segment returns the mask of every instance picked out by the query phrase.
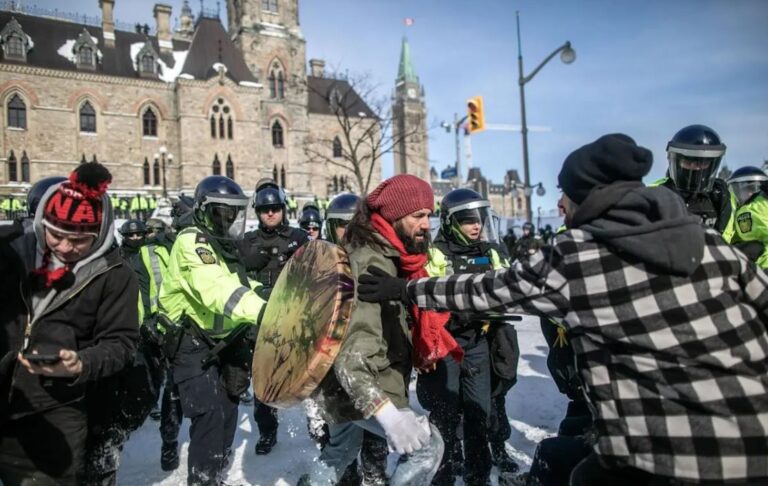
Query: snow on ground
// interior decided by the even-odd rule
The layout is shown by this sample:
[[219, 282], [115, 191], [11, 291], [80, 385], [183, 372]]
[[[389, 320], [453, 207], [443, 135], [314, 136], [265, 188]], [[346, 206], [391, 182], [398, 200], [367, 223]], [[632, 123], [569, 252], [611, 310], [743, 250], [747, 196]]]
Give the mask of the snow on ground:
[[[531, 462], [536, 445], [539, 441], [555, 433], [560, 420], [564, 416], [567, 399], [559, 393], [546, 368], [546, 344], [541, 334], [537, 319], [526, 317], [522, 323], [517, 323], [521, 353], [518, 382], [507, 396], [507, 409], [513, 434], [507, 442], [508, 451], [527, 469]], [[307, 434], [306, 417], [302, 406], [280, 412], [280, 425], [277, 445], [268, 456], [255, 456], [254, 448], [258, 435], [252, 415], [252, 405], [241, 405], [239, 424], [234, 443], [235, 452], [226, 480], [230, 484], [283, 486], [294, 485], [302, 474], [309, 472], [318, 455], [318, 450]], [[167, 474], [160, 469], [160, 439], [157, 422], [148, 420], [141, 429], [135, 432], [125, 447], [117, 481], [123, 485], [186, 485], [186, 465], [189, 421], [185, 418], [179, 439], [181, 444], [181, 467], [176, 471]], [[412, 386], [412, 404], [415, 409], [421, 410], [416, 401], [416, 393]], [[390, 455], [390, 469], [394, 466], [395, 455]]]

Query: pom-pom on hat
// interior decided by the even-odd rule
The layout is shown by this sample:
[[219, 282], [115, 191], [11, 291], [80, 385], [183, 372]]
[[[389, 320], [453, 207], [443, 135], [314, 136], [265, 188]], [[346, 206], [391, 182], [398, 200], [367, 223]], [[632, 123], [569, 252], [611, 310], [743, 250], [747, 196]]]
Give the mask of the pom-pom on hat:
[[425, 181], [415, 176], [408, 174], [400, 174], [385, 180], [368, 195], [366, 199], [367, 204], [371, 211], [377, 212], [389, 222], [393, 223], [405, 216], [421, 209], [427, 208], [431, 211], [434, 206], [434, 196], [431, 186]]
[[86, 233], [98, 236], [102, 221], [103, 205], [102, 198], [112, 180], [112, 176], [106, 167], [97, 162], [82, 164], [70, 174], [68, 180], [63, 182], [45, 203], [43, 218], [45, 225], [69, 233]]

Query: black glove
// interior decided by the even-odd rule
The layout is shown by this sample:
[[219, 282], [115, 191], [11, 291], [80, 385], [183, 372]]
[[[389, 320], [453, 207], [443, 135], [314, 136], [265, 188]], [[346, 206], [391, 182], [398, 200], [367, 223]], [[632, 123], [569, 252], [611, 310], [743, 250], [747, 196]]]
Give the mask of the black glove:
[[256, 272], [260, 271], [268, 265], [271, 259], [269, 255], [262, 253], [258, 251], [252, 251], [254, 252], [249, 252], [242, 257], [242, 261], [247, 271], [252, 272]]
[[368, 302], [383, 302], [393, 300], [405, 303], [409, 302], [406, 289], [406, 280], [398, 277], [393, 277], [383, 270], [375, 266], [370, 266], [366, 269], [369, 274], [362, 274], [358, 279], [358, 297], [361, 301]]

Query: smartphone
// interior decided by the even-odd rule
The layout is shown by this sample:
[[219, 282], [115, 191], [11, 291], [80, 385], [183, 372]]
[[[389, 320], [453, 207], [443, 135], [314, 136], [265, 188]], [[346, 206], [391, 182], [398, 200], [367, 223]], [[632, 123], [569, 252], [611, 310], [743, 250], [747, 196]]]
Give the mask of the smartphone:
[[22, 356], [33, 364], [47, 364], [45, 365], [55, 364], [59, 362], [62, 358], [57, 354], [36, 354], [26, 353]]

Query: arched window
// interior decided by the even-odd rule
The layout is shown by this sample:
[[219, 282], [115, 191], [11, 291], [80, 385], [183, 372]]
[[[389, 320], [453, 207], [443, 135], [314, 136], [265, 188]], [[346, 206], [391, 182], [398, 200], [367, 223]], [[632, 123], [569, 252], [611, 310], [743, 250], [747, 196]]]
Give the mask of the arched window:
[[278, 172], [277, 165], [274, 165], [272, 174], [272, 178], [276, 183], [278, 179]]
[[268, 82], [270, 93], [270, 98], [274, 99], [277, 97], [276, 92], [276, 77], [274, 71], [271, 71], [268, 78]]
[[79, 49], [77, 56], [77, 64], [84, 67], [89, 66], [93, 66], [94, 62], [93, 61], [93, 49], [88, 46], [84, 46]]
[[26, 57], [27, 51], [31, 46], [28, 40], [28, 37], [17, 20], [13, 16], [11, 19], [2, 29], [0, 33], [4, 55], [5, 59], [21, 61], [26, 61]]
[[283, 99], [285, 96], [285, 82], [286, 76], [280, 63], [276, 59], [272, 64], [268, 78], [268, 82], [270, 91], [270, 98], [275, 99]]
[[151, 185], [150, 174], [150, 166], [147, 158], [146, 156], [143, 165], [143, 182], [145, 186]]
[[235, 179], [234, 166], [233, 162], [231, 158], [231, 155], [228, 154], [228, 155], [225, 167], [226, 173], [226, 177], [227, 177], [233, 180]]
[[157, 137], [158, 131], [157, 117], [154, 112], [151, 108], [147, 108], [142, 117], [143, 136], [148, 137]]
[[134, 58], [134, 62], [140, 76], [150, 78], [156, 78], [157, 74], [157, 59], [159, 57], [149, 41], [144, 43], [144, 44]]
[[9, 57], [20, 58], [24, 58], [25, 56], [24, 42], [22, 38], [16, 35], [10, 35], [6, 41], [7, 45], [7, 49], [6, 52]]
[[26, 151], [23, 151], [21, 162], [21, 180], [24, 182], [30, 182], [30, 161], [27, 155]]
[[17, 160], [12, 149], [8, 158], [8, 182], [18, 182], [18, 173]]
[[80, 113], [80, 132], [95, 133], [96, 131], [96, 112], [88, 100], [81, 105], [79, 115]]
[[27, 128], [26, 115], [26, 107], [24, 102], [18, 94], [14, 94], [10, 99], [7, 106], [7, 114], [8, 126], [16, 128], [25, 129]]
[[333, 157], [336, 158], [340, 158], [343, 156], [342, 149], [342, 145], [340, 140], [338, 136], [334, 138], [333, 143], [332, 149], [333, 151]]
[[285, 96], [285, 94], [284, 77], [282, 72], [279, 72], [277, 76], [277, 98], [282, 100]]
[[281, 168], [280, 172], [281, 178], [281, 187], [285, 188], [286, 186], [286, 171], [284, 165], [282, 165]]
[[141, 59], [141, 71], [148, 73], [155, 73], [155, 61], [154, 56], [150, 55], [144, 55]]
[[159, 160], [156, 159], [153, 164], [153, 178], [154, 184], [155, 186], [160, 185], [161, 181], [160, 172], [160, 165]]
[[272, 139], [272, 143], [273, 147], [278, 148], [283, 148], [284, 146], [283, 128], [279, 121], [276, 119], [271, 128]]
[[218, 98], [211, 108], [210, 123], [211, 134], [212, 138], [227, 139], [233, 139], [234, 127], [234, 122], [231, 111], [231, 108], [223, 98]]
[[212, 174], [215, 175], [221, 175], [221, 164], [218, 158], [218, 155], [216, 154], [213, 161], [212, 166]]

